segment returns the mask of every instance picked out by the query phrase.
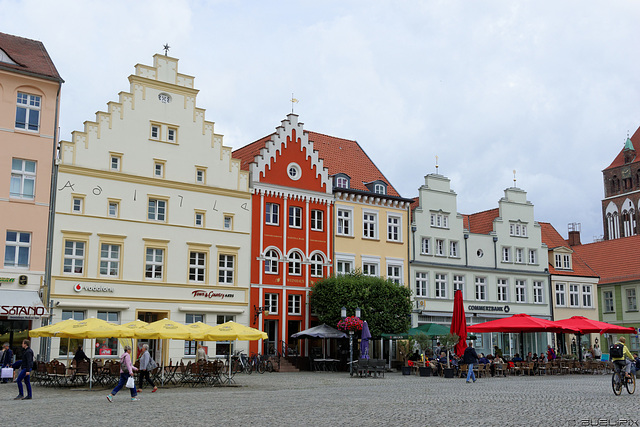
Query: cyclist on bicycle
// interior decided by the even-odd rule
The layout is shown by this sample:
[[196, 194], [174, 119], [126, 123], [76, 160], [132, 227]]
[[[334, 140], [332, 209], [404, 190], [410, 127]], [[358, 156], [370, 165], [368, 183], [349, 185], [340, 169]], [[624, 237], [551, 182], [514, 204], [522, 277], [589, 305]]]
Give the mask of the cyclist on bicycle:
[[633, 356], [627, 347], [625, 343], [626, 341], [625, 337], [620, 337], [616, 343], [617, 344], [621, 344], [623, 347], [623, 353], [621, 357], [612, 357], [613, 362], [616, 370], [616, 372], [620, 372], [621, 369], [624, 368], [626, 377], [630, 377], [631, 361], [634, 359]]

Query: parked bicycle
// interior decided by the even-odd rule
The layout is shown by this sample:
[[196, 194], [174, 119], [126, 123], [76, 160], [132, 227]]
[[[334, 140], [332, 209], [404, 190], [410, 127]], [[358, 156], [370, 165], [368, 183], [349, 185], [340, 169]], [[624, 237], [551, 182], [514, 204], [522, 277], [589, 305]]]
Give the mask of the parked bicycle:
[[232, 370], [233, 374], [243, 372], [248, 374], [252, 374], [252, 367], [250, 362], [246, 354], [238, 352], [235, 352], [232, 358]]

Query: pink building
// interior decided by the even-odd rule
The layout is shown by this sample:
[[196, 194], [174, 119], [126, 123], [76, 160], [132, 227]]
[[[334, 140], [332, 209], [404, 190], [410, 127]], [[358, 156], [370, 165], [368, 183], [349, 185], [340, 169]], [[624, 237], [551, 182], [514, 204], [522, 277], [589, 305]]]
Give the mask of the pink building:
[[[12, 349], [21, 351], [20, 342], [28, 334], [28, 330], [40, 326], [42, 317], [49, 315], [42, 303], [42, 295], [47, 295], [44, 288], [52, 170], [58, 125], [60, 89], [63, 82], [42, 42], [0, 33], [0, 275], [0, 341], [10, 343]], [[36, 355], [39, 348], [33, 345]]]

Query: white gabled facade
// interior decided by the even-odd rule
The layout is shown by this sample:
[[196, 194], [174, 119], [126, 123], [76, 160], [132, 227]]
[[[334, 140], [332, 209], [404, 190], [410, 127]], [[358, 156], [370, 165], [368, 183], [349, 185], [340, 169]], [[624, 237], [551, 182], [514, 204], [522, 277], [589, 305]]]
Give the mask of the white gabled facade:
[[[412, 322], [414, 327], [424, 323], [450, 324], [455, 290], [462, 289], [468, 325], [522, 313], [550, 319], [547, 248], [542, 242], [540, 225], [535, 221], [533, 204], [526, 200], [526, 192], [514, 187], [506, 189], [497, 209], [471, 215], [463, 215], [457, 212], [457, 195], [450, 187], [450, 180], [442, 175], [430, 174], [425, 177], [425, 184], [419, 188], [419, 203], [413, 214], [410, 260], [410, 281], [415, 301]], [[478, 334], [479, 339], [476, 343], [479, 352], [492, 353], [493, 345], [498, 345], [508, 354], [520, 353], [520, 344], [515, 334]], [[546, 350], [547, 334], [529, 335], [525, 340], [525, 348], [540, 351]]]
[[[231, 148], [223, 146], [223, 136], [214, 132], [214, 123], [205, 120], [205, 111], [197, 106], [193, 77], [178, 73], [178, 60], [164, 55], [154, 55], [154, 66], [136, 65], [134, 75], [129, 76], [130, 92], [120, 92], [118, 102], [108, 102], [108, 112], [97, 112], [95, 122], [85, 122], [84, 131], [74, 131], [72, 141], [61, 142], [54, 237], [51, 298], [54, 302], [54, 323], [70, 316], [78, 318], [99, 317], [122, 324], [138, 319], [152, 321], [167, 317], [182, 323], [200, 320], [212, 326], [230, 319], [248, 325], [250, 233], [251, 223], [251, 202], [248, 173], [240, 170], [240, 161], [231, 158]], [[165, 360], [178, 361], [194, 351], [192, 344], [174, 340], [164, 352]], [[123, 346], [114, 339], [100, 344], [104, 353], [120, 354]], [[66, 340], [53, 339], [51, 358], [66, 354]], [[224, 344], [207, 343], [210, 357], [227, 349]], [[159, 344], [151, 341], [152, 352], [159, 361]]]

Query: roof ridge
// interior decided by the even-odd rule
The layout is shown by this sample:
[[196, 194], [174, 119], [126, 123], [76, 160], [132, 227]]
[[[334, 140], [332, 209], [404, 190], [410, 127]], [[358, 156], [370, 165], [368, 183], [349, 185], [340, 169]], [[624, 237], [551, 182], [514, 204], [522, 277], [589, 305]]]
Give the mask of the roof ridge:
[[309, 130], [305, 130], [304, 132], [309, 133], [311, 133], [335, 139], [338, 139], [344, 141], [352, 142], [357, 144], [357, 141], [355, 140], [348, 139], [334, 136], [332, 135], [326, 134], [319, 132]]

